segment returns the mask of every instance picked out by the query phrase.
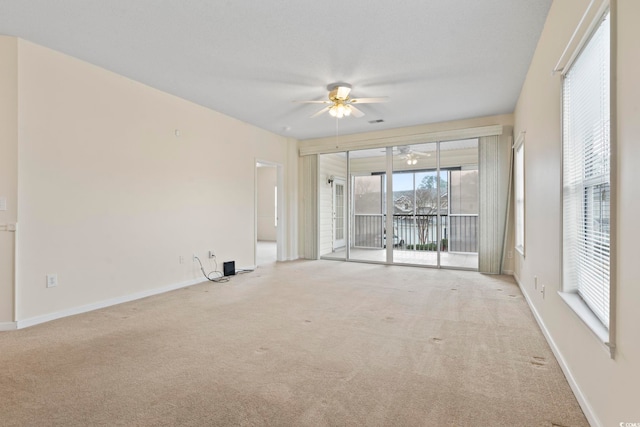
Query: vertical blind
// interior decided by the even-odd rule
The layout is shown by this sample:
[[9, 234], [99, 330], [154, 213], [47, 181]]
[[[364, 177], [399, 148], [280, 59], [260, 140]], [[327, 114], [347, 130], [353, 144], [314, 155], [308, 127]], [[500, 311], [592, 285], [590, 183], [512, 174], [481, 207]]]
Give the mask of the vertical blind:
[[305, 237], [303, 250], [305, 259], [318, 259], [318, 198], [317, 194], [318, 184], [318, 154], [303, 157], [303, 169], [304, 173], [303, 184], [303, 228]]
[[576, 291], [605, 326], [609, 328], [610, 282], [610, 80], [610, 21], [608, 11], [592, 36], [572, 65], [564, 75], [563, 86], [563, 287], [565, 291]]
[[512, 153], [510, 139], [507, 135], [482, 137], [479, 142], [479, 217], [478, 242], [478, 268], [481, 273], [501, 274], [503, 270], [504, 239], [507, 214], [510, 175], [511, 153]]

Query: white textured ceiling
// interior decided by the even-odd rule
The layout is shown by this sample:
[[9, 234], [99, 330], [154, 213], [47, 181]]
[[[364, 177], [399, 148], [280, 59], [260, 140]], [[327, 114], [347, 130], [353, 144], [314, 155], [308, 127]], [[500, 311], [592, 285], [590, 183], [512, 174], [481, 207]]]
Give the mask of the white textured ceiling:
[[[404, 0], [400, 1], [344, 0], [182, 0], [0, 0], [0, 34], [16, 36], [73, 56], [270, 131], [300, 139], [335, 135], [337, 123], [327, 114], [310, 120], [309, 116], [323, 107], [311, 104], [294, 104], [293, 100], [326, 99], [326, 85], [338, 81], [352, 83], [352, 97], [390, 96], [389, 103], [360, 105], [365, 117], [340, 119], [340, 134], [347, 134], [512, 112], [552, 0]], [[383, 123], [368, 123], [381, 118]]]

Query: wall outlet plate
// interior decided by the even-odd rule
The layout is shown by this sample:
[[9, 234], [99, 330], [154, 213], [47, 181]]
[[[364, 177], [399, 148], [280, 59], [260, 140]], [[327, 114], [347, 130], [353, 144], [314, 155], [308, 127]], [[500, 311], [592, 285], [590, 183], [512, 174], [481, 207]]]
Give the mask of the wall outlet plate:
[[58, 279], [57, 274], [47, 274], [46, 277], [46, 286], [47, 288], [56, 287], [58, 284]]

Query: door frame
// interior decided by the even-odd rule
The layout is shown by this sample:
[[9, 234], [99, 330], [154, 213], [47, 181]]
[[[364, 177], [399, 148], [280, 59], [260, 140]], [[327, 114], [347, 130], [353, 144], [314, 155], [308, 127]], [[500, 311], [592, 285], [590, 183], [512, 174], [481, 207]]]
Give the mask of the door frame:
[[[333, 250], [340, 248], [346, 247], [346, 238], [347, 230], [346, 226], [347, 218], [347, 198], [346, 179], [339, 177], [334, 177], [332, 184], [332, 246]], [[337, 185], [341, 185], [343, 189], [342, 198], [342, 225], [343, 235], [341, 240], [336, 239], [336, 235], [337, 229], [336, 225], [337, 221], [336, 198], [337, 197], [336, 190]]]

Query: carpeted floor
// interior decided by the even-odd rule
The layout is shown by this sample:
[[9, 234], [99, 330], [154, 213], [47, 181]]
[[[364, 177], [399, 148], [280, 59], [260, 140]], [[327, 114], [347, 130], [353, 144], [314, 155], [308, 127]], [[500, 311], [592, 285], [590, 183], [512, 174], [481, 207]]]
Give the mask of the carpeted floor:
[[300, 261], [272, 264], [222, 284], [208, 283], [16, 331], [0, 333], [0, 426], [236, 426], [584, 426], [588, 425], [561, 371], [512, 278], [467, 272], [325, 261]]

